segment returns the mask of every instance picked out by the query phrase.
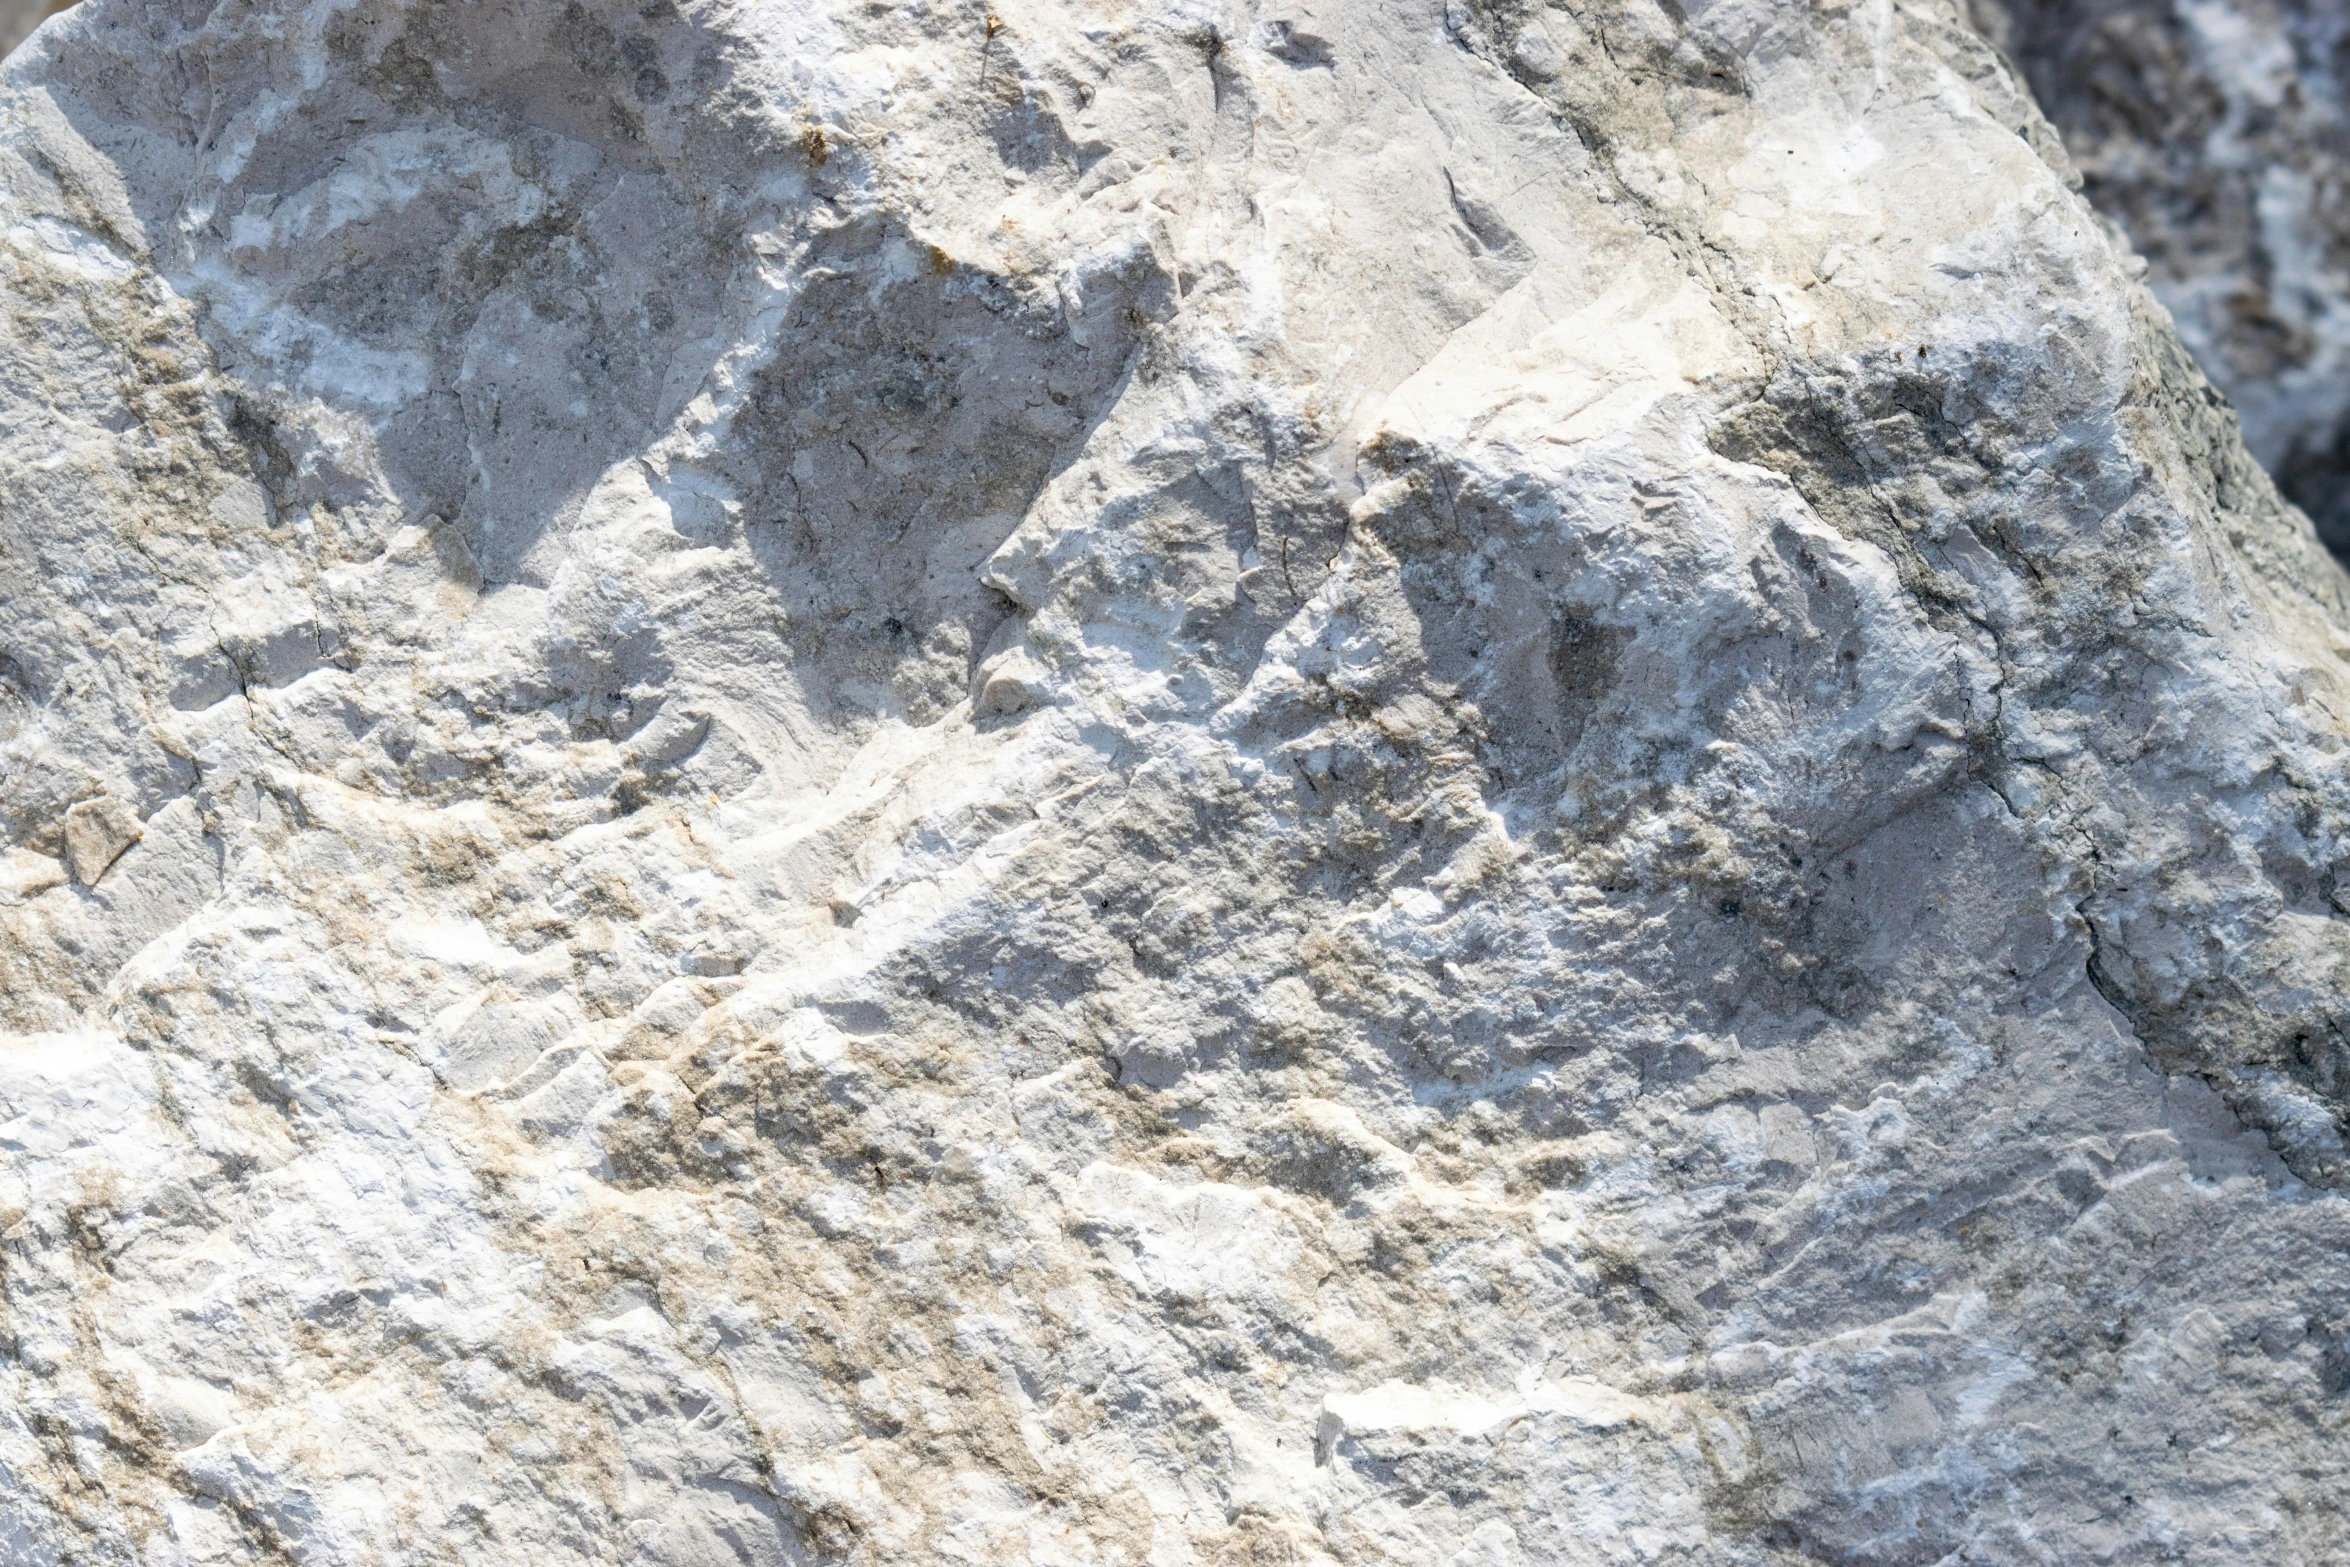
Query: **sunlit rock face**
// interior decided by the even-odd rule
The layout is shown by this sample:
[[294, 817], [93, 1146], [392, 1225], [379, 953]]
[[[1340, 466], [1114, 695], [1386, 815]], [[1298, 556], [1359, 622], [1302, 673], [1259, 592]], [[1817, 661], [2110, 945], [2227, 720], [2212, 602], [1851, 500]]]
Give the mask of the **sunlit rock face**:
[[0, 1550], [24, 1563], [2314, 1563], [2341, 1560], [2350, 1355], [2344, 579], [2253, 461], [2001, 56], [1938, 6], [1078, 5], [85, 2], [12, 59], [0, 110]]
[[2350, 89], [2350, 9], [2315, 0], [1977, 0], [1978, 18], [2020, 64], [2085, 176], [2085, 195], [2120, 223], [2150, 266], [2148, 280], [2198, 359], [2241, 411], [2246, 443], [2337, 552], [2350, 552]]

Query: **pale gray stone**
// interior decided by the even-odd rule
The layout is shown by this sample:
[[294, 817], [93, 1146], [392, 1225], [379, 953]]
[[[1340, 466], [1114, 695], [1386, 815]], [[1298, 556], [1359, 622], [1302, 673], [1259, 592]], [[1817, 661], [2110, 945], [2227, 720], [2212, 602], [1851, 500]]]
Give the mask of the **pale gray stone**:
[[[0, 1126], [0, 1558], [34, 1563], [2309, 1563], [2341, 1560], [2350, 1349], [2345, 746], [2350, 584], [2263, 475], [2003, 58], [1950, 5], [1294, 3], [957, 9], [802, 1], [86, 0], [18, 51], [0, 98]], [[144, 818], [144, 838], [93, 886], [56, 880], [76, 808], [103, 795]]]

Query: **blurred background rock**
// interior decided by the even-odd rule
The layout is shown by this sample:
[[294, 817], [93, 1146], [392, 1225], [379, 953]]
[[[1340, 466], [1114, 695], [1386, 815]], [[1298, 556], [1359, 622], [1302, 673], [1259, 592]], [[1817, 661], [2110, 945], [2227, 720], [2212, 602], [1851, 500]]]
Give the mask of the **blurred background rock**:
[[0, 53], [13, 50], [48, 16], [69, 8], [74, 0], [0, 0]]
[[2350, 73], [2350, 4], [2322, 0], [1976, 0], [1977, 23], [2020, 65], [2082, 172], [2088, 197], [2123, 227], [2150, 266], [2150, 281], [2208, 374], [2236, 401], [2250, 447], [2338, 553], [2350, 554], [2350, 130], [2343, 82]]

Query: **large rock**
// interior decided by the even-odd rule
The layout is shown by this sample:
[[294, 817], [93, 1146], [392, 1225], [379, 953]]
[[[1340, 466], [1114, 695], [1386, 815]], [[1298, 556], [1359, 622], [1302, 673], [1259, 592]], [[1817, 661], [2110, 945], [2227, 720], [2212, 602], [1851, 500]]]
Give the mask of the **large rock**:
[[[2350, 1384], [2344, 579], [2258, 469], [2002, 60], [1948, 8], [1320, 0], [1155, 8], [88, 0], [16, 56], [0, 106], [0, 1156], [0, 1551], [16, 1562], [2338, 1562]], [[74, 826], [133, 834], [91, 875]]]

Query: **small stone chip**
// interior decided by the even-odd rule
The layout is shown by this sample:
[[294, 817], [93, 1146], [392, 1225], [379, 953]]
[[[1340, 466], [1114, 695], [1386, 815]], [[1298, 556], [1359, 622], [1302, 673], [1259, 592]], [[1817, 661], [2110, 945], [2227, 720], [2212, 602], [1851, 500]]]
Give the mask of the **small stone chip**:
[[143, 822], [129, 806], [111, 797], [103, 796], [76, 804], [67, 811], [65, 829], [67, 861], [76, 882], [93, 887], [122, 855], [143, 836]]
[[981, 716], [1001, 716], [1016, 713], [1036, 703], [1044, 689], [1047, 676], [1042, 666], [1017, 648], [996, 655], [980, 668], [981, 693], [975, 708]]

